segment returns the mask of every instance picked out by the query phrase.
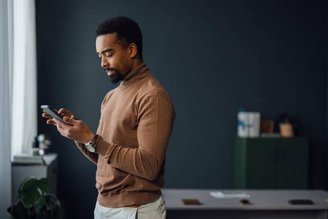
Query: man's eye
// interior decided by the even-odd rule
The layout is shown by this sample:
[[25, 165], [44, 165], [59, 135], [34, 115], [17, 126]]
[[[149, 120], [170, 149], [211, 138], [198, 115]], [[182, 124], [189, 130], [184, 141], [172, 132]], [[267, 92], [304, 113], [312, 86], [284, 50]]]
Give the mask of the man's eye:
[[114, 54], [110, 52], [106, 52], [103, 54], [107, 57], [110, 57]]

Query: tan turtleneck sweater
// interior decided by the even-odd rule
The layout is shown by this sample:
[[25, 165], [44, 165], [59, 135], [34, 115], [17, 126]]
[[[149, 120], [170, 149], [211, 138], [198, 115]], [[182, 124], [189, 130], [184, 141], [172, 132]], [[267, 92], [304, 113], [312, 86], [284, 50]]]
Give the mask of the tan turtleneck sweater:
[[99, 136], [96, 148], [96, 153], [92, 153], [86, 150], [83, 144], [77, 144], [80, 150], [92, 161], [97, 164], [96, 181], [96, 188], [99, 190], [98, 197], [99, 204], [106, 207], [121, 207], [136, 204], [144, 204], [152, 202], [159, 198], [163, 184], [165, 154], [167, 145], [172, 131], [175, 114], [172, 102], [168, 94], [159, 82], [150, 73], [145, 64], [141, 64], [127, 75], [118, 87], [107, 93], [102, 103], [101, 110], [101, 115], [97, 132]]

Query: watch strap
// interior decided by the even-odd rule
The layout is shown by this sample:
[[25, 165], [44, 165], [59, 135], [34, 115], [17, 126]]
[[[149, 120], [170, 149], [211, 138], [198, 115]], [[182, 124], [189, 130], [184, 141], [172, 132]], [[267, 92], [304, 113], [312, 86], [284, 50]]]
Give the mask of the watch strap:
[[87, 143], [94, 144], [96, 143], [99, 136], [98, 134], [93, 135], [95, 136]]

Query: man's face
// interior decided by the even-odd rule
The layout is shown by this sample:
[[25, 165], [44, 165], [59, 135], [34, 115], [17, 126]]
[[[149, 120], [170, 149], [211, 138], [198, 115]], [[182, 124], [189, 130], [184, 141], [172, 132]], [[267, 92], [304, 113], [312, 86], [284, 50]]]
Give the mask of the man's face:
[[121, 43], [117, 38], [117, 33], [108, 33], [110, 34], [99, 35], [96, 39], [96, 50], [100, 60], [101, 60], [101, 67], [106, 71], [112, 82], [116, 84], [123, 79], [125, 75], [131, 71], [132, 67], [132, 60], [131, 53], [129, 47], [124, 47]]

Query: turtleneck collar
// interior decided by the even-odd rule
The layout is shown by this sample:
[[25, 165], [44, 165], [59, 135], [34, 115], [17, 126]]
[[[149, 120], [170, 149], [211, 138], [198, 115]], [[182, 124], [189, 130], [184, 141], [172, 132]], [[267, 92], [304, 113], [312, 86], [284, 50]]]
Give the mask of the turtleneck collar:
[[124, 77], [123, 81], [121, 81], [120, 85], [122, 86], [126, 86], [130, 84], [134, 81], [138, 80], [144, 77], [147, 73], [149, 69], [146, 65], [145, 63], [141, 63], [141, 64], [137, 66], [137, 67], [133, 69]]

